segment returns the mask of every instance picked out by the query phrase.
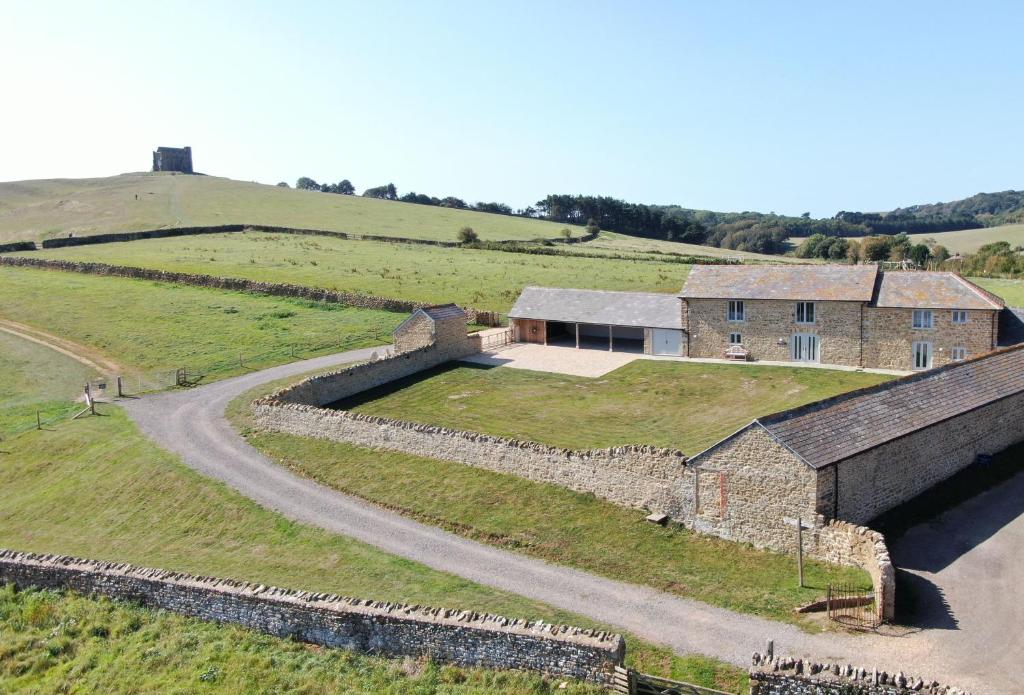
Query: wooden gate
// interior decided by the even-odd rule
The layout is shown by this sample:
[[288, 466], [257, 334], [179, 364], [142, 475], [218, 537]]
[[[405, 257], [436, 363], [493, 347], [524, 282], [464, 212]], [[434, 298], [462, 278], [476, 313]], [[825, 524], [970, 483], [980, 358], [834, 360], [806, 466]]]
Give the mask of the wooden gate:
[[613, 681], [610, 688], [612, 692], [624, 695], [729, 695], [728, 693], [691, 684], [644, 674], [631, 669], [616, 667]]
[[842, 584], [829, 584], [826, 602], [828, 619], [853, 628], [866, 629], [872, 629], [879, 626], [880, 620], [873, 594], [867, 593], [855, 586]]
[[545, 344], [547, 336], [546, 333], [546, 321], [542, 320], [518, 319], [514, 319], [514, 326], [515, 338], [516, 342]]

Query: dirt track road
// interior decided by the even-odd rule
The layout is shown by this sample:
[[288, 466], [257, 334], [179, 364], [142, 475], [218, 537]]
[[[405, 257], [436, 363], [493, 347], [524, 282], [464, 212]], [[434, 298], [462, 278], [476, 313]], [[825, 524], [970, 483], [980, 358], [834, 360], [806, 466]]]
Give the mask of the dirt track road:
[[[956, 552], [937, 558], [920, 548], [935, 548], [970, 531], [993, 505], [992, 499], [964, 512], [961, 506], [933, 524], [916, 528], [893, 550], [898, 565], [902, 558], [918, 558], [918, 578], [954, 605], [923, 601], [920, 614], [936, 624], [925, 629], [904, 630], [899, 637], [873, 635], [808, 634], [788, 625], [730, 611], [545, 562], [471, 541], [414, 521], [298, 477], [268, 460], [235, 432], [223, 415], [228, 402], [251, 388], [273, 380], [368, 357], [373, 350], [365, 349], [285, 365], [184, 391], [170, 392], [123, 403], [135, 423], [161, 446], [180, 455], [189, 467], [227, 484], [253, 500], [292, 519], [342, 534], [411, 560], [489, 586], [523, 595], [603, 622], [684, 653], [702, 653], [746, 667], [751, 653], [762, 648], [767, 637], [775, 640], [777, 652], [918, 674], [984, 693], [1020, 693], [1017, 668], [1024, 658], [1024, 642], [1018, 638], [1022, 604], [1006, 588], [1019, 592], [1022, 584], [1024, 521], [1019, 508], [1024, 494], [1024, 476], [1010, 490], [986, 493], [1004, 501], [986, 531], [964, 539]], [[968, 589], [964, 583], [988, 579], [982, 582], [984, 595]]]

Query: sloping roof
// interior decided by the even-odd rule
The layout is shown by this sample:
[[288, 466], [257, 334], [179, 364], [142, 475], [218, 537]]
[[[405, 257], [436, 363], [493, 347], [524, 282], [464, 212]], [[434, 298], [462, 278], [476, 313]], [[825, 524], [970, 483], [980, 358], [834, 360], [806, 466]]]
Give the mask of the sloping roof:
[[682, 329], [681, 304], [678, 298], [672, 294], [526, 287], [509, 313], [509, 318], [540, 319], [554, 321], [635, 327], [669, 328]]
[[466, 315], [465, 311], [452, 302], [448, 304], [438, 305], [423, 307], [421, 309], [427, 316], [434, 320], [440, 320], [452, 318], [466, 319]]
[[872, 300], [878, 268], [873, 265], [854, 266], [846, 265], [790, 265], [697, 265], [693, 267], [679, 296], [683, 298], [746, 299], [868, 302]]
[[1003, 302], [997, 297], [952, 272], [920, 271], [887, 271], [882, 273], [878, 295], [874, 305], [881, 307], [952, 309], [973, 309], [996, 310], [1003, 308]]
[[1024, 344], [990, 353], [976, 358], [842, 395], [758, 419], [754, 423], [762, 426], [777, 440], [815, 469], [822, 468], [895, 439], [1014, 394], [1024, 392]]

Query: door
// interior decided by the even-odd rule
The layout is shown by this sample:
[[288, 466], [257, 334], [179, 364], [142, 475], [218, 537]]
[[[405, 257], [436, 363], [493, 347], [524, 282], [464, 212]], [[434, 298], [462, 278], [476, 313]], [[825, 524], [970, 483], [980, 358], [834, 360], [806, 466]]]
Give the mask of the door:
[[682, 350], [682, 331], [670, 329], [652, 329], [652, 353], [655, 355], [680, 355]]
[[932, 343], [928, 342], [914, 342], [912, 346], [913, 370], [924, 370], [931, 369], [933, 365], [933, 350]]
[[792, 335], [791, 344], [791, 359], [795, 361], [818, 363], [819, 359], [819, 339], [817, 335], [805, 333], [798, 333]]
[[516, 342], [546, 344], [546, 321], [542, 320], [515, 319], [516, 337]]

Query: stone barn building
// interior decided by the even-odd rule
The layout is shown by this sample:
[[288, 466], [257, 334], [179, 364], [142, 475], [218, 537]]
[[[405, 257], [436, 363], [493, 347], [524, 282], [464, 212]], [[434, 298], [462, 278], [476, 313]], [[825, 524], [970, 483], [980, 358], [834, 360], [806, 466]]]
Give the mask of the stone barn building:
[[925, 370], [983, 354], [998, 346], [1001, 299], [951, 272], [897, 271], [884, 273], [875, 265], [694, 265], [679, 295], [526, 287], [509, 314], [515, 341], [636, 352], [655, 355], [712, 358], [738, 355], [748, 359], [826, 364], [899, 370]]
[[465, 343], [467, 339], [467, 313], [455, 304], [444, 304], [417, 309], [393, 331], [395, 353], [407, 352], [439, 343], [447, 345]]
[[153, 172], [164, 172], [168, 171], [192, 174], [193, 172], [192, 154], [191, 147], [187, 146], [183, 148], [159, 147], [153, 153]]
[[691, 458], [688, 464], [697, 470], [693, 527], [718, 535], [771, 547], [787, 547], [793, 530], [782, 519], [841, 520], [862, 525], [975, 462], [980, 454], [994, 454], [1024, 439], [1024, 344], [757, 419], [724, 440]]

